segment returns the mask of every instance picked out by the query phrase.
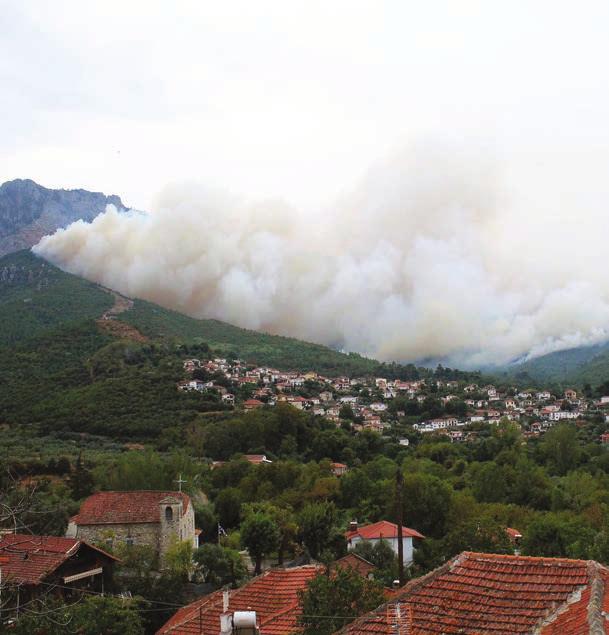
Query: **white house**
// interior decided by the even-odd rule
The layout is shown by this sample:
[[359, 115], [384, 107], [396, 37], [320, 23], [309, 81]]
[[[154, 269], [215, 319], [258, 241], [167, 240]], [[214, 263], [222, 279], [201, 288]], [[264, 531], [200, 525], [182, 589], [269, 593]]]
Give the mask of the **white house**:
[[[383, 521], [357, 528], [357, 522], [351, 522], [348, 530], [345, 535], [346, 536], [349, 550], [355, 549], [356, 545], [364, 541], [367, 541], [375, 544], [384, 539], [396, 554], [398, 554], [398, 536], [397, 525], [388, 521]], [[406, 566], [412, 565], [414, 554], [413, 539], [424, 539], [423, 535], [413, 529], [402, 527], [403, 561]]]
[[376, 412], [381, 412], [386, 410], [387, 409], [387, 405], [381, 402], [376, 402], [369, 405], [370, 409]]
[[548, 419], [552, 421], [558, 421], [568, 419], [576, 419], [580, 416], [578, 411], [555, 411], [548, 414]]

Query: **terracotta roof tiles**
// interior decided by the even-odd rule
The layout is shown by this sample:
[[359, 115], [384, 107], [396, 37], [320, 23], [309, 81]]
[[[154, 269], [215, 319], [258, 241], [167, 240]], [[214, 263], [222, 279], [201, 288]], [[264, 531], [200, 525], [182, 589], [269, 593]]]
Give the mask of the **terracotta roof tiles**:
[[[456, 634], [526, 634], [535, 632], [544, 635], [598, 633], [609, 632], [603, 612], [609, 602], [609, 570], [594, 562], [576, 560], [485, 554], [464, 552], [446, 564], [423, 577], [411, 581], [389, 602], [345, 627], [340, 633], [354, 635], [407, 633], [411, 635]], [[596, 630], [591, 629], [591, 622], [596, 622]]]
[[[397, 524], [385, 520], [375, 523], [357, 528], [359, 529], [347, 531], [345, 534], [348, 540], [358, 536], [363, 540], [367, 540], [383, 538], [388, 539], [397, 538]], [[403, 536], [423, 539], [425, 537], [415, 530], [403, 526], [402, 531]]]
[[79, 513], [70, 520], [78, 525], [149, 523], [160, 523], [160, 503], [167, 498], [174, 498], [182, 501], [184, 513], [190, 504], [190, 498], [183, 492], [141, 490], [139, 491], [105, 491], [96, 493], [87, 498], [81, 505]]
[[[272, 569], [238, 589], [230, 591], [229, 611], [250, 610], [256, 611], [261, 635], [287, 635], [301, 630], [297, 623], [299, 614], [298, 591], [304, 589], [309, 581], [324, 569], [316, 565], [307, 565], [288, 569]], [[176, 614], [158, 631], [156, 635], [205, 635], [218, 633], [220, 629], [220, 618], [223, 608], [222, 591], [217, 591], [178, 610]]]
[[0, 541], [0, 556], [2, 560], [2, 571], [3, 583], [14, 584], [38, 584], [70, 558], [84, 545], [97, 551], [112, 560], [116, 560], [116, 558], [95, 547], [77, 539], [49, 536], [37, 536], [22, 534], [4, 534]]

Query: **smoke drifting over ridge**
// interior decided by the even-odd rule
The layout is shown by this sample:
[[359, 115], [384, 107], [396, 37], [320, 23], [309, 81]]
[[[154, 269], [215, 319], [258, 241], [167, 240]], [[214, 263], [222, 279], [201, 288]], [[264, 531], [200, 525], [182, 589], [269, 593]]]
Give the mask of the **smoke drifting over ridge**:
[[432, 358], [470, 367], [514, 360], [609, 339], [609, 282], [600, 264], [609, 225], [601, 202], [606, 196], [580, 198], [574, 181], [566, 188], [554, 172], [521, 180], [485, 152], [417, 144], [371, 169], [359, 186], [322, 213], [306, 213], [279, 201], [256, 203], [196, 184], [173, 185], [162, 191], [151, 213], [119, 213], [111, 206], [91, 223], [80, 221], [43, 239], [33, 250], [62, 268], [115, 289], [199, 317], [218, 318], [241, 326], [305, 339], [388, 360], [411, 361]]

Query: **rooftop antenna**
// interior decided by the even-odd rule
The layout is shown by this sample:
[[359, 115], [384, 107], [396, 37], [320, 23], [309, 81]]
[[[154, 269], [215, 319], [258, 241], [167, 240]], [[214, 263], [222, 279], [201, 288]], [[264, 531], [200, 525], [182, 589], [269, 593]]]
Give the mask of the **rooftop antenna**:
[[180, 472], [179, 477], [175, 482], [178, 484], [178, 491], [181, 492], [182, 492], [182, 484], [186, 483], [187, 481], [182, 479], [182, 475]]

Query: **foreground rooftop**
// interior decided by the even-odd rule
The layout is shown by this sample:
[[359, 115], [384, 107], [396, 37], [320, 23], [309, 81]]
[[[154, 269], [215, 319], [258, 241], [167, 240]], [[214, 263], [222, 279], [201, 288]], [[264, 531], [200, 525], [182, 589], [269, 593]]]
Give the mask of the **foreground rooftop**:
[[370, 613], [364, 615], [340, 631], [342, 635], [376, 635], [521, 634], [558, 635], [609, 634], [609, 569], [594, 561], [502, 555], [464, 552], [430, 573], [407, 584], [392, 600]]

